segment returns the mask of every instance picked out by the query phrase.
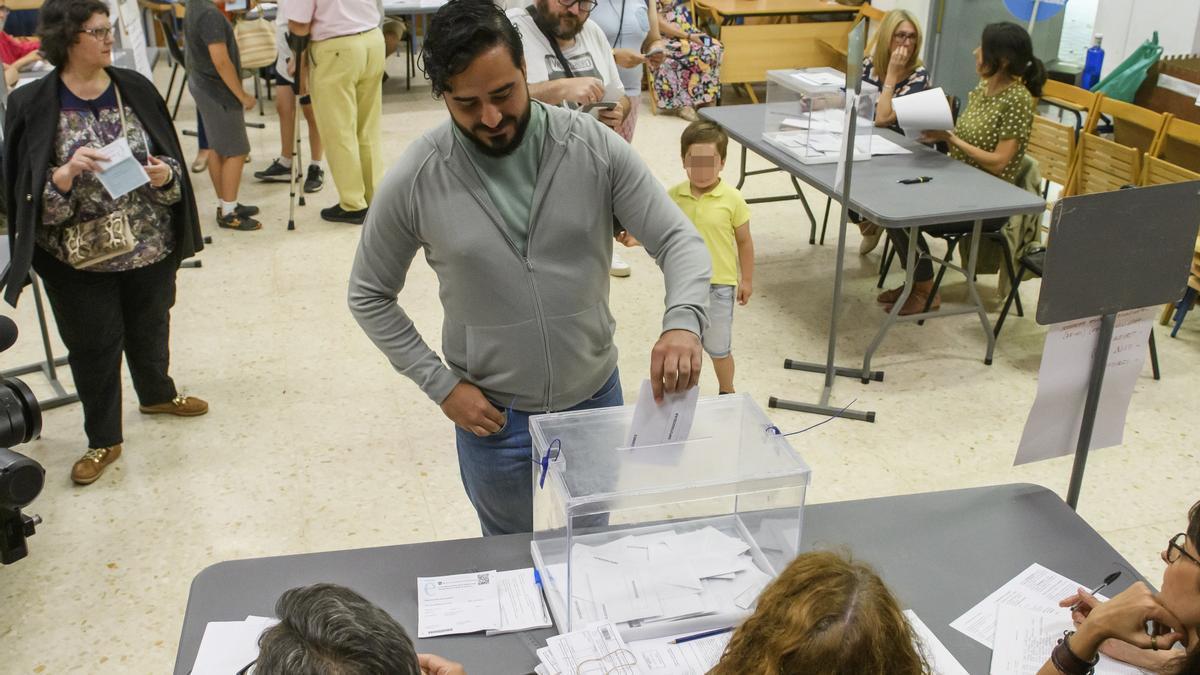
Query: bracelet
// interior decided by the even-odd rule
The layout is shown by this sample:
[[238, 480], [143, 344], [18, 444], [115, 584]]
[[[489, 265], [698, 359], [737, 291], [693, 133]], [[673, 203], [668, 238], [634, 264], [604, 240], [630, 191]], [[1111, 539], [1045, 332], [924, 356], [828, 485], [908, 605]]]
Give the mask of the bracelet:
[[1089, 661], [1081, 658], [1070, 649], [1069, 639], [1075, 631], [1064, 631], [1064, 636], [1052, 651], [1050, 660], [1053, 666], [1061, 673], [1065, 675], [1092, 675], [1095, 666], [1099, 661], [1099, 654]]

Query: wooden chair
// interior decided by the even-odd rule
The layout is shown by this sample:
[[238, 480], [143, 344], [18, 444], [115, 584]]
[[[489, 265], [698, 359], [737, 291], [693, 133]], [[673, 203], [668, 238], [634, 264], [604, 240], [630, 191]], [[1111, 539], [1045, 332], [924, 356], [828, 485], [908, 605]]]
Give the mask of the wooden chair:
[[[1095, 114], [1091, 115], [1084, 129], [1085, 133], [1098, 134], [1111, 132], [1114, 141], [1122, 145], [1136, 149], [1141, 153], [1149, 152], [1157, 147], [1168, 118], [1162, 113], [1149, 110], [1133, 104], [1109, 98], [1102, 95], [1098, 98], [1095, 108]], [[1102, 118], [1106, 121], [1103, 127], [1100, 123]]]
[[[1126, 185], [1137, 185], [1141, 178], [1141, 155], [1158, 146], [1168, 118], [1164, 115], [1135, 105], [1100, 96], [1082, 134], [1079, 137], [1071, 182], [1064, 194], [1075, 195], [1117, 190]], [[1112, 128], [1114, 139], [1101, 138], [1097, 133], [1101, 116], [1107, 117]]]
[[1070, 185], [1076, 144], [1076, 131], [1070, 127], [1040, 116], [1035, 116], [1026, 152], [1038, 161], [1040, 171], [1045, 183], [1043, 197], [1048, 196], [1049, 187], [1052, 182], [1064, 187]]
[[1076, 119], [1075, 130], [1077, 134], [1084, 129], [1090, 120], [1092, 112], [1097, 100], [1097, 94], [1072, 85], [1053, 80], [1046, 80], [1040, 101], [1072, 113]]
[[1173, 115], [1169, 115], [1157, 146], [1150, 151], [1153, 156], [1167, 161], [1179, 167], [1195, 172], [1200, 172], [1200, 125], [1177, 117]]
[[[1140, 185], [1146, 186], [1200, 180], [1200, 172], [1190, 170], [1154, 156], [1153, 153], [1147, 153], [1143, 160], [1143, 171]], [[1164, 326], [1169, 325], [1173, 312], [1176, 316], [1176, 325], [1172, 332], [1172, 338], [1177, 331], [1193, 300], [1194, 290], [1185, 292], [1185, 296], [1177, 303], [1165, 305], [1161, 314], [1159, 323]], [[1189, 281], [1189, 288], [1200, 289], [1200, 239], [1197, 240], [1197, 257], [1193, 262], [1193, 269]]]
[[1075, 170], [1066, 193], [1070, 195], [1088, 194], [1118, 190], [1123, 186], [1137, 184], [1140, 177], [1140, 154], [1138, 149], [1125, 146], [1116, 142], [1090, 134], [1082, 134], [1079, 140]]

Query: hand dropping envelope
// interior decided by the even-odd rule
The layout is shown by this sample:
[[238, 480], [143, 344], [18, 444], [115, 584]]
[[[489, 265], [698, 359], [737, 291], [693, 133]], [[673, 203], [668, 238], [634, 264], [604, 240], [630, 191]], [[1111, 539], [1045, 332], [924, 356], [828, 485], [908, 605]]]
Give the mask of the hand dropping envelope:
[[654, 400], [652, 386], [649, 380], [644, 380], [640, 391], [627, 441], [626, 447], [634, 448], [681, 442], [688, 439], [694, 418], [700, 387], [693, 387], [683, 392], [664, 394], [663, 402], [659, 404]]

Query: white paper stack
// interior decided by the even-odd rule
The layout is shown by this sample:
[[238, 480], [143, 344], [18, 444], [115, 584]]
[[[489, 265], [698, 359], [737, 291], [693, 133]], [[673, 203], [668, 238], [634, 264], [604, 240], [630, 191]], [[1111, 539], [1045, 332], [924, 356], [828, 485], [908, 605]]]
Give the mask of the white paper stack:
[[584, 629], [549, 638], [547, 646], [536, 651], [540, 662], [534, 671], [540, 675], [564, 675], [578, 673], [603, 673], [617, 675], [704, 675], [716, 665], [731, 637], [729, 632], [674, 645], [675, 636], [625, 643], [613, 622], [600, 621], [589, 624]]
[[[1084, 586], [1035, 562], [950, 624], [955, 629], [993, 650], [991, 669], [992, 675], [1034, 675], [1050, 656], [1050, 652], [1066, 630], [1074, 628], [1070, 611], [1058, 605], [1061, 600], [1074, 594]], [[1098, 675], [1137, 675], [1145, 672], [1127, 664], [1103, 656], [1094, 671]], [[1106, 600], [1105, 596], [1096, 593], [1097, 599]]]
[[[752, 608], [760, 592], [772, 579], [761, 571], [748, 554], [749, 544], [709, 526], [681, 533], [671, 530], [624, 537], [599, 546], [575, 543], [571, 608], [573, 624], [585, 625], [595, 621], [642, 625], [719, 614], [738, 617]], [[550, 566], [556, 578], [565, 579], [565, 565]]]
[[552, 623], [533, 569], [526, 568], [509, 571], [488, 571], [438, 577], [418, 577], [418, 638], [486, 631], [489, 635], [550, 627]]

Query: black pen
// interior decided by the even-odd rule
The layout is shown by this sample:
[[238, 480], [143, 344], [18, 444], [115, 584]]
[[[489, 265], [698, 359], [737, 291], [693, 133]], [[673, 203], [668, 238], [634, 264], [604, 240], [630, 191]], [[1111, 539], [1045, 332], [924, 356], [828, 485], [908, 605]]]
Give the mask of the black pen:
[[[1103, 583], [1091, 590], [1089, 594], [1094, 595], [1098, 592], [1111, 584], [1120, 577], [1121, 573], [1119, 570], [1105, 577]], [[1073, 612], [1082, 604], [1082, 600], [1081, 600], [1070, 607], [1070, 611]]]
[[934, 179], [929, 176], [922, 176], [918, 177], [902, 179], [896, 181], [901, 184], [917, 184], [930, 182]]

